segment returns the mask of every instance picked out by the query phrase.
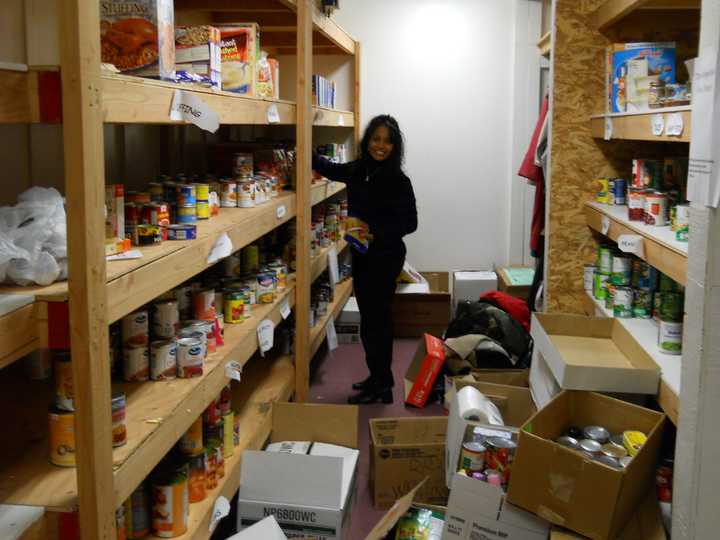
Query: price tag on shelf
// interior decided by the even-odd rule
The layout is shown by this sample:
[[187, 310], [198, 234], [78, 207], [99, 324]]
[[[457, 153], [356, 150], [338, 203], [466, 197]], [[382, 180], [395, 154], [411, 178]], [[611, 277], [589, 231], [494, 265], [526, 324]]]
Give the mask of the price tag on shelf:
[[341, 112], [340, 114], [339, 112], [338, 117], [337, 125], [343, 127], [345, 126], [344, 116]]
[[280, 307], [280, 312], [283, 318], [283, 319], [287, 319], [289, 317], [291, 313], [291, 309], [289, 305], [289, 301], [287, 297], [281, 302]]
[[259, 349], [262, 356], [273, 347], [274, 341], [274, 324], [270, 319], [265, 319], [257, 326], [257, 333], [259, 345]]
[[335, 327], [334, 322], [332, 316], [326, 325], [326, 336], [328, 348], [331, 352], [338, 348], [338, 341]]
[[215, 133], [219, 127], [219, 117], [217, 113], [211, 109], [209, 105], [195, 94], [181, 90], [175, 90], [172, 101], [169, 115], [171, 120], [182, 121], [189, 122], [208, 132]]
[[666, 135], [671, 136], [675, 136], [679, 137], [682, 135], [684, 128], [684, 123], [682, 113], [669, 113], [667, 117], [665, 128]]
[[242, 369], [242, 365], [238, 362], [232, 361], [225, 366], [225, 373], [227, 377], [233, 380], [240, 382], [241, 380]]
[[281, 219], [286, 215], [287, 211], [286, 207], [284, 204], [277, 207], [276, 212], [277, 219]]
[[335, 246], [332, 246], [328, 252], [328, 268], [330, 279], [331, 284], [334, 288], [339, 281], [339, 272], [338, 257], [337, 252]]
[[273, 124], [280, 123], [280, 115], [276, 104], [270, 104], [267, 110], [267, 117], [268, 123]]
[[207, 263], [212, 264], [232, 254], [233, 249], [232, 242], [227, 233], [222, 233], [217, 239], [210, 252], [207, 258]]
[[607, 235], [608, 232], [610, 227], [610, 221], [609, 217], [605, 216], [602, 216], [601, 227], [601, 231], [603, 235]]
[[324, 114], [323, 115], [323, 111], [318, 109], [314, 111], [313, 120], [314, 123], [320, 122], [323, 118]]
[[624, 252], [634, 254], [640, 257], [644, 257], [644, 246], [643, 237], [638, 235], [625, 234], [618, 237], [617, 243], [620, 250]]
[[605, 119], [604, 132], [604, 140], [608, 141], [612, 139], [613, 133], [613, 121], [611, 117], [606, 117]]
[[213, 532], [217, 526], [220, 520], [229, 515], [231, 508], [230, 504], [227, 498], [223, 496], [219, 496], [214, 505], [213, 512], [210, 519], [209, 526], [209, 531]]
[[651, 116], [651, 122], [652, 134], [655, 136], [662, 136], [665, 126], [664, 114], [658, 113]]

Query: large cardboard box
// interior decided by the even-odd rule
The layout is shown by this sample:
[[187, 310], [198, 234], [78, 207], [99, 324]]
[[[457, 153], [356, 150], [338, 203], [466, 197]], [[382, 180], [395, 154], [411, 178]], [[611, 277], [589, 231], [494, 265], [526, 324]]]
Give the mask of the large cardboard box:
[[472, 301], [478, 301], [480, 297], [483, 293], [497, 290], [497, 274], [493, 271], [457, 271], [453, 273], [453, 282], [452, 295], [453, 309], [456, 308], [459, 302], [467, 300]]
[[433, 505], [443, 505], [447, 503], [448, 492], [445, 480], [445, 445], [447, 426], [447, 417], [405, 417], [403, 418], [384, 418], [370, 419], [369, 424], [371, 445], [370, 480], [375, 508], [388, 509], [397, 499], [407, 494], [425, 478], [428, 478], [416, 495], [416, 500]]
[[[393, 320], [395, 337], [421, 337], [425, 332], [439, 336], [444, 333], [451, 319], [451, 298], [449, 284], [449, 274], [445, 272], [421, 272], [422, 276], [427, 280], [428, 284], [417, 284], [399, 285], [393, 301]], [[418, 287], [429, 288], [429, 292], [413, 292]]]
[[483, 382], [528, 388], [529, 386], [529, 369], [473, 369], [468, 375], [454, 376], [445, 376], [444, 385], [445, 392], [444, 399], [444, 405], [445, 409], [449, 409], [450, 403], [455, 390], [455, 381]]
[[[509, 484], [508, 501], [549, 521], [594, 539], [615, 539], [623, 529], [654, 482], [654, 474], [665, 415], [593, 392], [564, 391], [526, 422], [521, 431]], [[589, 459], [580, 453], [562, 446], [555, 442], [570, 426], [602, 425], [612, 433], [620, 433], [626, 430], [639, 430], [649, 437], [646, 443], [625, 469], [615, 469]]]
[[530, 386], [537, 404], [542, 408], [560, 389], [657, 395], [660, 378], [660, 370], [648, 353], [643, 349], [623, 325], [613, 318], [594, 318], [576, 315], [554, 314], [535, 314], [532, 319], [531, 334], [534, 340], [534, 348], [530, 376]]
[[534, 269], [530, 267], [502, 267], [496, 269], [498, 280], [498, 290], [507, 294], [523, 300], [528, 300], [534, 276]]
[[445, 348], [443, 340], [426, 333], [419, 342], [415, 355], [406, 372], [404, 380], [404, 392], [406, 404], [417, 407], [424, 407], [431, 392], [438, 375], [445, 361]]
[[501, 540], [547, 540], [549, 525], [546, 521], [528, 512], [507, 503], [505, 495], [500, 488], [481, 481], [458, 474], [453, 480], [453, 485], [448, 504], [442, 540]]
[[343, 540], [348, 538], [351, 510], [354, 499], [358, 454], [357, 448], [358, 410], [355, 406], [277, 403], [273, 405], [270, 442], [293, 441], [309, 441], [341, 446], [346, 449], [331, 448], [322, 455], [295, 454], [246, 450], [243, 454], [238, 502], [238, 531], [249, 527], [270, 515], [274, 515], [286, 535], [291, 538], [312, 537], [321, 540]]

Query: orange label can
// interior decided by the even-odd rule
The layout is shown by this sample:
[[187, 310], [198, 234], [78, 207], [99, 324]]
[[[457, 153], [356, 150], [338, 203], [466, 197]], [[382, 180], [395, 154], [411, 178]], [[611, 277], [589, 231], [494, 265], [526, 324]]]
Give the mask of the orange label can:
[[199, 502], [205, 499], [207, 494], [206, 489], [206, 464], [205, 466], [206, 456], [204, 452], [192, 457], [190, 461], [189, 480], [189, 503], [194, 503]]
[[203, 433], [202, 416], [200, 416], [190, 427], [181, 438], [179, 444], [181, 452], [186, 455], [193, 456], [204, 453], [203, 440]]
[[76, 467], [75, 448], [74, 412], [62, 410], [56, 407], [51, 407], [49, 414], [49, 443], [50, 441], [49, 455], [50, 461], [55, 465], [66, 467]]
[[173, 471], [156, 478], [152, 486], [152, 530], [155, 535], [162, 538], [172, 538], [184, 534], [187, 530], [189, 510], [188, 477], [185, 471]]

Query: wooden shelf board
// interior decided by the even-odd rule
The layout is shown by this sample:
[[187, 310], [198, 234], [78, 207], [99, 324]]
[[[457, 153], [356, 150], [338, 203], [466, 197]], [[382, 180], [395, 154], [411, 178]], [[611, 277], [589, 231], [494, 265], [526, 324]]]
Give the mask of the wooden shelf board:
[[322, 343], [326, 335], [326, 331], [325, 327], [332, 316], [333, 319], [337, 318], [348, 299], [352, 293], [352, 279], [348, 279], [336, 285], [335, 294], [335, 301], [331, 303], [328, 308], [328, 312], [323, 318], [316, 322], [315, 326], [311, 328], [309, 341], [310, 345], [310, 349], [309, 358], [312, 359]]
[[540, 52], [541, 56], [549, 57], [551, 52], [551, 45], [552, 33], [553, 32], [549, 31], [542, 36], [538, 42], [537, 46]]
[[676, 241], [670, 227], [655, 227], [627, 220], [627, 206], [613, 206], [588, 201], [585, 206], [585, 213], [588, 226], [592, 229], [602, 234], [602, 227], [603, 217], [608, 217], [610, 225], [606, 236], [616, 242], [621, 234], [630, 234], [641, 235], [644, 240], [644, 260], [682, 285], [687, 284], [687, 262], [688, 244]]
[[31, 303], [0, 317], [0, 369], [5, 367], [40, 347], [41, 341], [38, 330], [42, 327], [38, 324], [38, 308], [36, 304]]
[[313, 257], [311, 269], [311, 282], [314, 282], [324, 272], [328, 265], [328, 259], [327, 255], [332, 247], [335, 247], [338, 255], [342, 253], [348, 245], [344, 239], [341, 239], [333, 245], [323, 249], [321, 249], [317, 256]]
[[[654, 320], [633, 318], [631, 319], [617, 319], [628, 331], [642, 348], [649, 354], [661, 370], [661, 381], [657, 397], [661, 407], [676, 426], [678, 418], [678, 398], [680, 390], [682, 356], [663, 354], [658, 347], [658, 325]], [[613, 317], [612, 312], [608, 309], [589, 292], [586, 292], [590, 304], [594, 309], [593, 315], [601, 317]]]
[[701, 5], [701, 0], [608, 0], [597, 8], [594, 15], [595, 25], [600, 31], [605, 30], [621, 20], [635, 10], [699, 10]]
[[346, 188], [346, 184], [339, 182], [335, 182], [327, 180], [322, 180], [312, 184], [311, 190], [311, 205], [313, 206], [322, 202], [345, 190]]
[[[691, 126], [691, 106], [672, 107], [662, 108], [640, 113], [617, 113], [601, 115], [595, 115], [591, 117], [591, 128], [593, 138], [603, 139], [605, 135], [605, 124], [606, 118], [611, 118], [612, 124], [612, 139], [669, 142], [690, 142]], [[676, 112], [682, 114], [684, 127], [681, 136], [669, 136], [664, 134], [657, 136], [652, 134], [652, 117], [656, 114], [663, 114], [667, 119], [667, 115]]]
[[350, 128], [354, 127], [354, 113], [351, 111], [345, 111], [321, 107], [313, 106], [313, 125], [316, 126], [342, 127], [346, 127]]
[[293, 392], [295, 373], [292, 357], [281, 357], [271, 362], [257, 358], [250, 363], [233, 397], [233, 401], [241, 401], [243, 406], [235, 413], [240, 415], [240, 444], [234, 448], [233, 456], [225, 459], [225, 476], [220, 481], [218, 487], [208, 493], [203, 501], [190, 505], [188, 529], [178, 540], [207, 540], [211, 535], [209, 528], [210, 520], [215, 502], [220, 495], [231, 501], [239, 486], [243, 450], [260, 450], [270, 435], [272, 427], [271, 412], [273, 402], [288, 401]]

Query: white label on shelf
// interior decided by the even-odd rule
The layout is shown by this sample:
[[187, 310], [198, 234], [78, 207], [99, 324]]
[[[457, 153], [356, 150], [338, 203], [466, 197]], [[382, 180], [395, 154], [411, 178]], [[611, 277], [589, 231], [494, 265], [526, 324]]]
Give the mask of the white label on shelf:
[[717, 126], [720, 125], [720, 95], [716, 92], [720, 86], [718, 64], [718, 50], [714, 48], [704, 48], [694, 63], [694, 72], [692, 85], [693, 97], [691, 120], [692, 137], [688, 174], [688, 200], [716, 208], [720, 202], [720, 169], [716, 164], [720, 159], [720, 131]]
[[644, 257], [644, 248], [643, 237], [638, 235], [625, 234], [618, 237], [617, 243], [620, 250], [627, 253], [632, 253], [640, 257]]
[[671, 113], [667, 115], [667, 119], [665, 127], [665, 131], [666, 135], [671, 136], [675, 136], [680, 137], [682, 134], [684, 129], [684, 125], [682, 113], [675, 112], [677, 113]]
[[270, 104], [267, 110], [267, 117], [268, 123], [272, 124], [276, 124], [281, 122], [279, 111], [276, 104]]
[[283, 319], [287, 319], [290, 315], [291, 313], [291, 309], [289, 305], [289, 301], [287, 297], [285, 298], [284, 298], [280, 305], [280, 312], [283, 318]]
[[277, 207], [276, 212], [277, 219], [282, 219], [286, 214], [286, 207], [284, 204]]
[[207, 258], [207, 263], [212, 264], [232, 254], [233, 248], [232, 242], [227, 233], [222, 233], [215, 242]]
[[219, 127], [219, 116], [208, 104], [199, 97], [193, 93], [180, 90], [175, 90], [171, 104], [170, 115], [170, 120], [182, 121], [186, 121], [191, 123], [208, 132], [215, 133]]
[[241, 382], [242, 366], [239, 362], [233, 361], [228, 363], [225, 367], [225, 373], [228, 378]]
[[328, 347], [329, 351], [333, 351], [338, 348], [338, 341], [335, 327], [334, 322], [332, 316], [326, 325], [326, 335]]
[[274, 341], [274, 330], [275, 326], [272, 320], [266, 319], [257, 326], [257, 333], [260, 352], [262, 356], [273, 347]]
[[608, 141], [612, 139], [613, 131], [613, 121], [611, 117], [606, 117], [605, 119], [604, 134], [604, 140]]
[[213, 532], [217, 526], [220, 520], [229, 515], [231, 508], [230, 504], [227, 498], [223, 496], [219, 496], [214, 505], [213, 512], [209, 524], [209, 531]]
[[318, 109], [314, 111], [313, 119], [314, 123], [317, 123], [321, 121], [322, 120], [324, 115], [323, 111]]
[[138, 250], [130, 250], [125, 252], [112, 255], [106, 257], [106, 261], [117, 261], [137, 259], [142, 258], [142, 252]]
[[608, 232], [610, 227], [610, 221], [609, 217], [605, 216], [602, 216], [601, 229], [601, 231], [603, 235], [607, 235]]
[[344, 127], [345, 125], [344, 116], [341, 112], [340, 114], [339, 112], [338, 117], [337, 125], [340, 126]]
[[652, 134], [655, 136], [661, 136], [663, 132], [665, 127], [665, 123], [663, 114], [658, 113], [651, 116], [651, 122]]
[[336, 247], [332, 246], [328, 252], [328, 267], [331, 285], [334, 287], [339, 281], [339, 272], [338, 257]]

